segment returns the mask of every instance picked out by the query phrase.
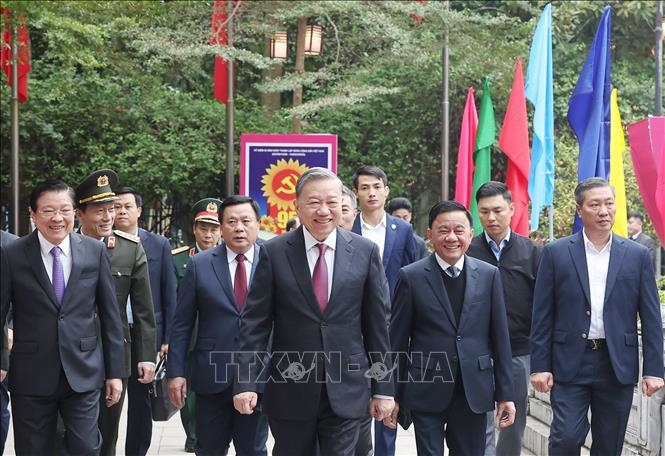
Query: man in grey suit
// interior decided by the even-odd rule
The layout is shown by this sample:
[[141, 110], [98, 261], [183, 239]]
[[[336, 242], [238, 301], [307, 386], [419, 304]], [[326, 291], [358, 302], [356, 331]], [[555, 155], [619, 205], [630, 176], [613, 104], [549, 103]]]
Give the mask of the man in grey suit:
[[444, 438], [452, 455], [482, 456], [485, 446], [486, 414], [497, 404], [496, 415], [501, 427], [511, 426], [515, 417], [511, 363], [511, 352], [500, 272], [495, 266], [465, 255], [473, 236], [472, 220], [468, 211], [457, 201], [442, 201], [431, 208], [429, 215], [428, 237], [435, 251], [432, 255], [401, 269], [394, 299], [390, 330], [392, 349], [399, 357], [399, 374], [396, 379], [396, 407], [384, 424], [395, 429], [400, 407], [410, 411], [415, 427], [418, 455], [443, 455]]
[[[72, 232], [74, 221], [74, 191], [62, 181], [47, 181], [36, 186], [30, 196], [30, 215], [37, 228], [33, 233], [1, 248], [0, 319], [5, 322], [10, 301], [13, 306], [13, 320], [16, 337], [10, 358], [9, 385], [12, 396], [14, 419], [14, 438], [16, 453], [20, 455], [50, 454], [53, 450], [58, 413], [62, 416], [66, 430], [65, 449], [69, 454], [98, 455], [101, 445], [101, 436], [97, 426], [100, 392], [104, 386], [105, 406], [117, 404], [121, 394], [124, 368], [122, 324], [116, 302], [109, 261], [102, 243]], [[3, 358], [0, 377], [4, 377], [9, 367]], [[3, 350], [8, 341], [3, 337]]]
[[[375, 243], [340, 228], [342, 182], [325, 168], [310, 168], [296, 182], [296, 212], [302, 224], [299, 228], [268, 241], [261, 248], [260, 257], [249, 294], [239, 338], [239, 374], [234, 383], [234, 406], [242, 414], [252, 414], [257, 404], [260, 373], [265, 365], [270, 375], [263, 399], [263, 410], [268, 417], [275, 440], [274, 455], [309, 456], [317, 454], [317, 446], [321, 455], [352, 454], [357, 439], [359, 421], [368, 413], [380, 421], [393, 409], [393, 386], [388, 374], [393, 363], [387, 355], [389, 344], [386, 312], [389, 308], [389, 291], [378, 248]], [[272, 331], [271, 367], [261, 361]]]

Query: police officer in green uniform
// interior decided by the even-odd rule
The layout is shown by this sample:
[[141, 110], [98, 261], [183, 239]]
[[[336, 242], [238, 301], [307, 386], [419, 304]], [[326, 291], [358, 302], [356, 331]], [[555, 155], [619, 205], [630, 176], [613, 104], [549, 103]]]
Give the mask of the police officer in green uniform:
[[[123, 381], [123, 390], [120, 402], [107, 409], [102, 396], [100, 409], [99, 426], [103, 440], [101, 455], [114, 455], [118, 433], [118, 429], [127, 383], [131, 368], [131, 343], [136, 345], [139, 361], [137, 366], [139, 382], [147, 384], [153, 380], [155, 371], [156, 326], [151, 294], [147, 258], [138, 236], [112, 229], [115, 217], [114, 202], [117, 198], [112, 190], [117, 184], [117, 175], [113, 170], [103, 169], [94, 172], [83, 180], [76, 189], [77, 211], [81, 234], [100, 240], [106, 245], [111, 264], [111, 270], [115, 281], [116, 295], [123, 325], [125, 346], [126, 372]], [[129, 321], [126, 309], [129, 296], [134, 321]]]
[[[192, 228], [195, 240], [195, 247], [184, 246], [172, 251], [178, 284], [184, 275], [187, 263], [190, 257], [201, 251], [215, 247], [220, 243], [221, 233], [218, 211], [223, 201], [215, 198], [205, 198], [194, 204], [192, 210], [193, 224]], [[185, 447], [185, 452], [194, 452], [196, 447], [196, 430], [195, 421], [196, 395], [191, 389], [188, 394], [183, 407], [180, 411], [181, 420], [187, 437]], [[198, 321], [194, 328], [188, 352], [189, 359], [194, 347], [194, 342], [197, 337]], [[187, 376], [189, 382], [191, 378], [191, 362], [187, 364]]]

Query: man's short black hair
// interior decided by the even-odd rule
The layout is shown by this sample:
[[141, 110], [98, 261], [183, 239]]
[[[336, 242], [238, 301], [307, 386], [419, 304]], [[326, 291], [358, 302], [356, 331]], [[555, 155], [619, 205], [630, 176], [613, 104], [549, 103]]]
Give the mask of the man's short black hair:
[[258, 222], [260, 219], [260, 209], [257, 202], [252, 198], [248, 196], [240, 195], [232, 195], [223, 199], [221, 206], [219, 210], [219, 218], [220, 224], [223, 223], [223, 215], [226, 208], [232, 206], [249, 203], [254, 211]]
[[499, 195], [503, 197], [508, 203], [512, 203], [512, 194], [508, 188], [504, 183], [496, 181], [488, 181], [480, 186], [477, 191], [475, 197], [477, 203], [483, 198], [487, 198]]
[[453, 200], [447, 201], [442, 201], [436, 204], [430, 209], [429, 214], [429, 228], [431, 228], [434, 221], [440, 214], [450, 212], [464, 212], [469, 222], [470, 227], [473, 227], [473, 221], [471, 215], [467, 209], [460, 203]]
[[33, 212], [37, 211], [37, 201], [45, 192], [67, 192], [72, 200], [72, 205], [75, 206], [76, 196], [74, 189], [66, 183], [60, 180], [49, 180], [38, 183], [32, 190], [29, 197], [29, 205]]
[[388, 203], [387, 208], [387, 212], [392, 215], [396, 211], [400, 209], [404, 209], [411, 213], [412, 213], [412, 205], [408, 198], [404, 197], [396, 197], [391, 199]]
[[117, 187], [114, 191], [117, 197], [117, 195], [126, 194], [133, 194], [135, 199], [135, 203], [137, 207], [141, 208], [143, 205], [143, 201], [141, 196], [136, 190], [131, 187], [127, 186], [121, 186], [123, 187]]
[[387, 176], [384, 171], [380, 168], [376, 166], [370, 165], [363, 165], [358, 168], [355, 173], [353, 179], [353, 188], [358, 189], [359, 176], [365, 175], [366, 176], [371, 176], [377, 178], [381, 180], [384, 186], [388, 186], [388, 180]]

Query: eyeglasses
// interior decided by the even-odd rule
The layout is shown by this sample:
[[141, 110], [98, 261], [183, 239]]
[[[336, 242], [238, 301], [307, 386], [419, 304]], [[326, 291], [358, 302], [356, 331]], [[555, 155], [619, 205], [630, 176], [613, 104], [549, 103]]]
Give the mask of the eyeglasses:
[[44, 218], [50, 218], [55, 217], [56, 213], [61, 215], [63, 217], [67, 217], [71, 216], [74, 212], [74, 208], [66, 208], [57, 210], [50, 208], [42, 209], [37, 210], [37, 214]]

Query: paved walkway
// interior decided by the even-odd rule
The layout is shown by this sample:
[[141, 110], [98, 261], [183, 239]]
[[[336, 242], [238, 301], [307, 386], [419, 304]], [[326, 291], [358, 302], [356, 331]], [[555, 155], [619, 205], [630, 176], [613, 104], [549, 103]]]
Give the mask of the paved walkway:
[[[158, 455], [165, 456], [183, 456], [188, 454], [184, 452], [185, 434], [182, 427], [179, 415], [175, 414], [168, 422], [153, 422], [153, 432], [151, 444], [148, 454], [150, 456]], [[408, 431], [399, 428], [396, 446], [396, 456], [417, 456], [415, 443], [415, 439], [412, 426]], [[117, 446], [118, 450], [118, 455], [122, 455], [125, 441], [126, 419], [126, 400], [121, 419], [119, 437]], [[13, 441], [13, 430], [10, 424], [10, 428], [4, 454], [10, 456], [15, 456]], [[273, 444], [272, 436], [270, 436], [268, 444], [270, 454]], [[229, 452], [229, 456], [236, 455], [232, 447]], [[525, 450], [521, 456], [532, 455]]]

